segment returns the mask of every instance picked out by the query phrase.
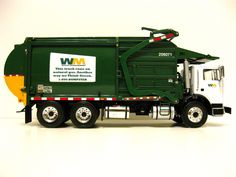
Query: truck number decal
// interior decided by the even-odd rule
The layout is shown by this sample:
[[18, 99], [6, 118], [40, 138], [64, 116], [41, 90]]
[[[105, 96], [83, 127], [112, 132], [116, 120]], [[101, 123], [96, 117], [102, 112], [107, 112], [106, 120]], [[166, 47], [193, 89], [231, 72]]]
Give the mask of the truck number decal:
[[94, 56], [90, 56], [78, 55], [70, 54], [54, 53], [50, 53], [50, 69], [49, 81], [52, 82], [96, 82], [96, 57]]
[[172, 56], [172, 53], [167, 53], [159, 52], [159, 55], [157, 56], [162, 57], [168, 57]]

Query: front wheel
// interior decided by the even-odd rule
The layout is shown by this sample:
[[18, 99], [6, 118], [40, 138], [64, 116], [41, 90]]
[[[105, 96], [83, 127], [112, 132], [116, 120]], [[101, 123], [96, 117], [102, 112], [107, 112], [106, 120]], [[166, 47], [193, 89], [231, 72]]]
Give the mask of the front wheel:
[[195, 101], [191, 102], [190, 102], [186, 105], [185, 106], [182, 113], [182, 119], [185, 126], [195, 128], [200, 127], [205, 124], [205, 123], [207, 120], [207, 115], [208, 117], [207, 111], [205, 107], [202, 103]]

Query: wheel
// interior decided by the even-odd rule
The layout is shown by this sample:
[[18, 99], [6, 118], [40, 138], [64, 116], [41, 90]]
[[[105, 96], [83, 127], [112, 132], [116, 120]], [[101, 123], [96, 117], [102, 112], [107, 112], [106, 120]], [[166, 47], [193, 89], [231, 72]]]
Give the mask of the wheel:
[[93, 127], [99, 115], [98, 111], [91, 103], [87, 102], [79, 102], [72, 107], [70, 116], [71, 120], [76, 127], [81, 128], [89, 128]]
[[174, 121], [177, 123], [183, 123], [183, 121], [181, 117], [179, 117], [175, 116], [173, 120]]
[[62, 107], [58, 102], [53, 101], [49, 101], [47, 102], [43, 102], [38, 109], [37, 114], [37, 118], [40, 124], [44, 126], [45, 127], [50, 128], [54, 128], [58, 127], [64, 123], [65, 122], [64, 111]]
[[207, 115], [208, 117], [207, 111], [205, 107], [202, 103], [195, 101], [191, 102], [189, 102], [184, 108], [181, 116], [184, 124], [188, 127], [190, 127], [195, 128], [200, 127], [205, 124], [205, 123], [207, 119]]

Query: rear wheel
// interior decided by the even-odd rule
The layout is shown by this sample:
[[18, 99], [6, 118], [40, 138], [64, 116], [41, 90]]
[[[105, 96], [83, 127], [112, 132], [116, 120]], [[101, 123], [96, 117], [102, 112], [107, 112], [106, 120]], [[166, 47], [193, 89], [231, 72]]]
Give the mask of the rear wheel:
[[79, 102], [72, 107], [70, 116], [71, 120], [76, 127], [81, 128], [89, 128], [93, 127], [99, 115], [99, 113], [98, 111], [91, 103], [87, 102]]
[[184, 108], [181, 116], [184, 124], [188, 127], [190, 127], [195, 128], [200, 127], [205, 124], [205, 123], [207, 119], [207, 115], [208, 117], [207, 111], [205, 107], [202, 103], [195, 101], [191, 102], [189, 102]]
[[64, 115], [64, 111], [62, 107], [58, 102], [53, 101], [49, 101], [47, 102], [43, 102], [38, 109], [37, 114], [37, 118], [40, 124], [44, 126], [45, 127], [50, 128], [54, 128], [58, 127], [63, 124], [65, 120]]

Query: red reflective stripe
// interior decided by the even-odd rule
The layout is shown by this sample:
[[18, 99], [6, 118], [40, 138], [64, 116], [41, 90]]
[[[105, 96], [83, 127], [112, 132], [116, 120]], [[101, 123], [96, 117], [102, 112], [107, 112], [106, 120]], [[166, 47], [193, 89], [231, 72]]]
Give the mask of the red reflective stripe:
[[157, 38], [153, 38], [154, 42], [162, 40], [161, 39], [161, 37], [155, 37]]
[[[71, 98], [65, 97], [60, 97], [62, 98], [58, 97], [60, 98], [56, 97], [57, 98], [53, 97], [32, 97], [31, 99], [35, 101], [39, 101], [43, 100], [50, 101], [54, 100], [67, 101], [79, 101], [83, 100], [94, 101], [101, 101], [99, 100], [103, 101], [101, 100], [108, 101], [115, 101], [118, 100], [114, 97], [108, 98], [101, 98], [95, 99], [95, 97], [89, 97], [85, 98], [79, 97], [72, 97], [74, 98], [70, 97]], [[131, 98], [124, 98], [127, 99], [133, 99]]]
[[34, 97], [34, 100], [37, 101], [42, 100], [42, 98], [40, 97]]
[[76, 101], [81, 101], [82, 100], [81, 97], [76, 97], [72, 99]]
[[166, 37], [166, 38], [170, 38], [174, 36], [174, 34], [170, 33], [171, 34], [167, 34]]
[[47, 97], [47, 100], [50, 101], [55, 100], [55, 98], [53, 97]]
[[135, 100], [139, 101], [146, 100], [156, 100], [163, 99], [161, 97], [151, 96], [146, 96], [144, 97], [126, 97], [122, 99], [125, 100], [129, 100], [134, 101]]
[[94, 101], [95, 98], [86, 98], [86, 100], [90, 101]]
[[65, 97], [63, 97], [59, 99], [62, 101], [67, 101], [69, 99]]
[[[153, 42], [160, 41], [163, 39], [161, 37], [164, 37], [162, 36], [160, 37], [157, 37], [153, 38]], [[173, 37], [174, 37], [174, 34], [172, 33], [168, 33], [170, 34], [165, 35], [166, 39]]]

